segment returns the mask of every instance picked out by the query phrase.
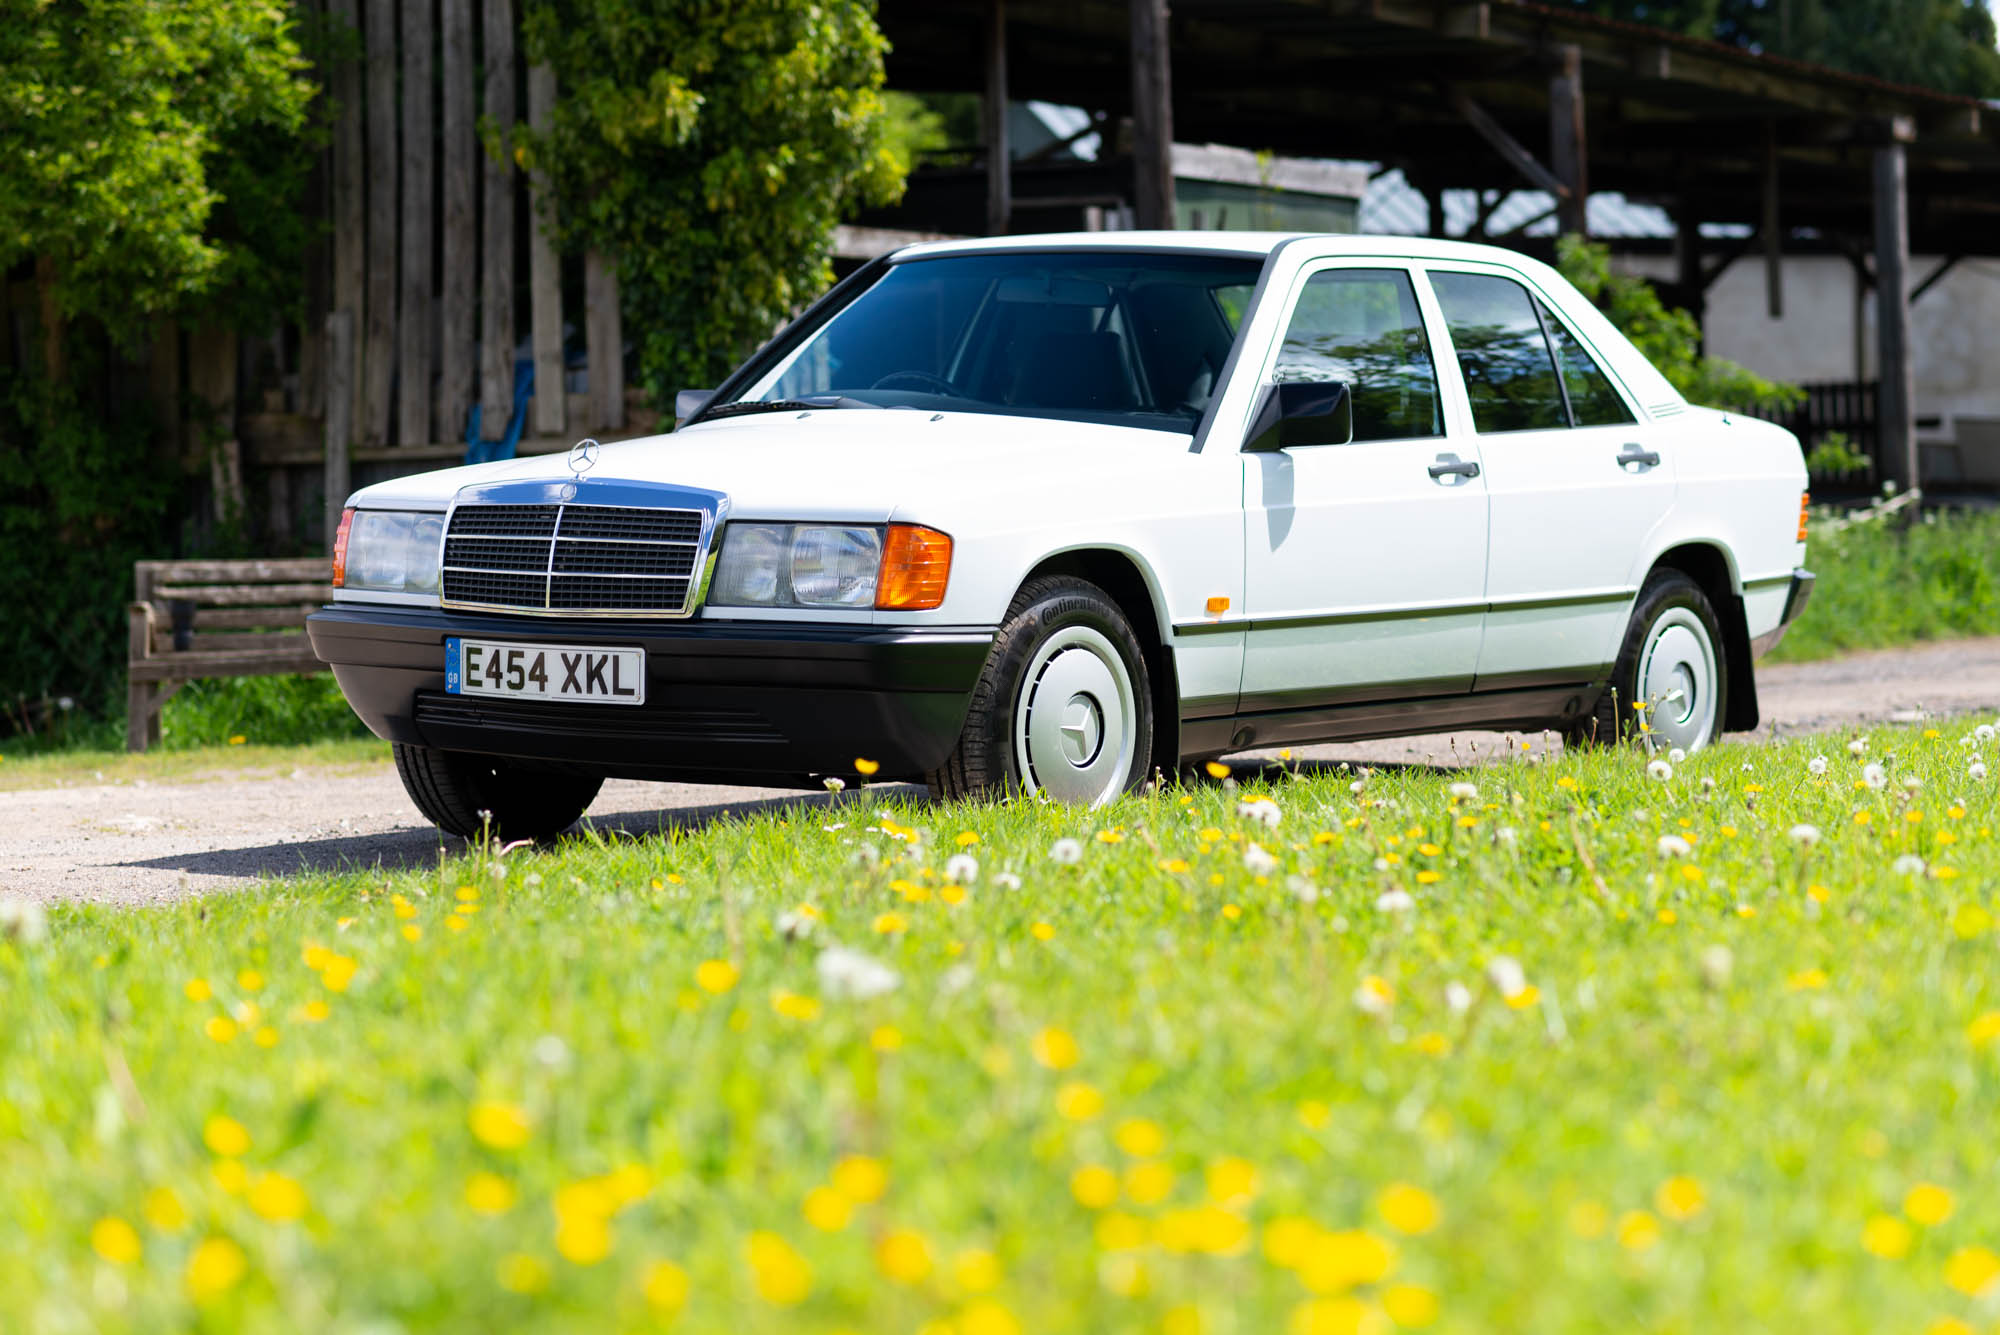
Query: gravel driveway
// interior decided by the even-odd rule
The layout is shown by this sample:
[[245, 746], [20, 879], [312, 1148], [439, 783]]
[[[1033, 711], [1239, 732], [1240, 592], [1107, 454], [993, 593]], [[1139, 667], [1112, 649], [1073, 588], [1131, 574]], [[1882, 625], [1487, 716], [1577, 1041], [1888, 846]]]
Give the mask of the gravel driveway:
[[[409, 867], [435, 862], [445, 845], [435, 830], [419, 821], [389, 764], [354, 771], [296, 770], [286, 775], [219, 772], [193, 781], [113, 783], [0, 793], [0, 894], [129, 904], [168, 901], [193, 892], [246, 887], [263, 878], [357, 867]], [[1826, 662], [1767, 666], [1758, 672], [1764, 735], [1787, 735], [1851, 725], [2000, 710], [2000, 638], [1863, 654]], [[611, 781], [591, 810], [601, 828], [637, 833], [691, 825], [802, 800], [825, 805], [835, 799], [787, 791]], [[1516, 750], [1521, 739], [1538, 751], [1548, 742], [1491, 733], [1461, 733], [1355, 745], [1300, 748], [1294, 759], [1454, 765], [1477, 763]]]

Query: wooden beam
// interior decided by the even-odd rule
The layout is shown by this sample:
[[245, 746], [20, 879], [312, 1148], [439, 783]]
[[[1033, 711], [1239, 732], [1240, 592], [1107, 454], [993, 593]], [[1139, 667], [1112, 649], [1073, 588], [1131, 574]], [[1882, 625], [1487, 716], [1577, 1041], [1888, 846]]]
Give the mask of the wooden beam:
[[1774, 119], [1766, 119], [1763, 131], [1761, 225], [1765, 263], [1767, 312], [1771, 320], [1782, 320], [1784, 310], [1782, 235], [1780, 227], [1780, 188], [1777, 126]]
[[[356, 59], [343, 59], [329, 70], [329, 88], [335, 115], [332, 137], [331, 213], [333, 257], [331, 309], [350, 311], [358, 335], [366, 305], [366, 189], [364, 181], [364, 123], [362, 97], [362, 63]], [[329, 384], [337, 377], [352, 397], [344, 413], [350, 433], [363, 411], [361, 378], [352, 364], [342, 372], [329, 368]], [[356, 30], [357, 0], [329, 0], [328, 17], [337, 32], [344, 34]]]
[[463, 438], [474, 391], [475, 334], [474, 301], [479, 222], [475, 209], [478, 158], [471, 0], [442, 0], [442, 124], [443, 158], [439, 372], [434, 413], [436, 431], [446, 440]]
[[1911, 306], [1915, 303], [1964, 259], [1966, 255], [1962, 253], [1955, 253], [1945, 257], [1930, 273], [1912, 288], [1909, 299]]
[[1874, 230], [1877, 312], [1880, 449], [1880, 475], [1904, 490], [1919, 490], [1918, 453], [1915, 430], [1914, 368], [1909, 339], [1909, 262], [1906, 146], [1898, 140], [1875, 148], [1873, 162]]
[[584, 430], [618, 431], [624, 428], [624, 397], [622, 327], [619, 291], [615, 266], [607, 254], [593, 249], [585, 253], [585, 323], [590, 412]]
[[328, 378], [324, 440], [323, 503], [324, 540], [329, 553], [332, 549], [344, 503], [352, 488], [349, 457], [353, 434], [350, 414], [353, 398], [350, 380], [354, 363], [354, 322], [351, 310], [335, 309], [325, 319], [325, 342], [328, 352]]
[[[537, 434], [558, 435], [565, 433], [563, 326], [559, 261], [550, 232], [554, 203], [543, 171], [531, 174], [530, 280], [531, 334], [535, 371], [534, 424]], [[528, 106], [530, 126], [544, 133], [550, 128], [557, 89], [553, 68], [538, 64], [528, 70]]]
[[1570, 193], [1569, 185], [1546, 167], [1506, 131], [1494, 118], [1462, 91], [1454, 88], [1447, 91], [1448, 101], [1458, 113], [1500, 156], [1537, 187], [1561, 199], [1567, 198]]
[[1588, 198], [1585, 105], [1581, 49], [1572, 44], [1556, 48], [1556, 67], [1549, 80], [1550, 164], [1554, 174], [1568, 189], [1558, 197], [1557, 210], [1560, 231], [1581, 235], [1588, 234], [1587, 205]]
[[1129, 0], [1132, 85], [1135, 224], [1139, 229], [1169, 229], [1175, 225], [1176, 194], [1172, 163], [1173, 125], [1170, 30], [1167, 0]]
[[982, 128], [986, 161], [986, 223], [988, 235], [1003, 235], [1009, 230], [1013, 206], [1011, 148], [1009, 140], [1006, 23], [1005, 0], [987, 0]]
[[362, 413], [359, 434], [365, 445], [378, 448], [388, 444], [394, 412], [392, 397], [396, 341], [398, 174], [396, 0], [366, 0], [367, 91], [366, 111], [367, 161], [362, 173], [367, 185], [366, 295], [364, 313]]
[[436, 308], [433, 286], [433, 198], [436, 175], [432, 109], [434, 63], [433, 25], [437, 0], [402, 0], [402, 191], [397, 359], [397, 442], [400, 446], [431, 443], [432, 377]]
[[518, 116], [515, 77], [514, 17], [512, 0], [484, 0], [482, 40], [485, 73], [484, 114], [500, 134], [499, 153], [484, 155], [479, 391], [482, 439], [492, 441], [503, 438], [512, 414], [515, 352], [514, 286], [516, 269], [515, 186], [511, 139], [507, 133]]

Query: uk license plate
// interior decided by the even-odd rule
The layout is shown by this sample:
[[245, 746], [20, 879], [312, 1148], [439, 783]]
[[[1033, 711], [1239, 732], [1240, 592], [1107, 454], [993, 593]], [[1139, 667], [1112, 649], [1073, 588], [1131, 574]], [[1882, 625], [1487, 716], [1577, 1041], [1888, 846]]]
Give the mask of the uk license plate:
[[636, 648], [612, 648], [495, 642], [449, 637], [446, 641], [446, 688], [448, 693], [571, 702], [638, 705], [644, 703], [644, 650]]

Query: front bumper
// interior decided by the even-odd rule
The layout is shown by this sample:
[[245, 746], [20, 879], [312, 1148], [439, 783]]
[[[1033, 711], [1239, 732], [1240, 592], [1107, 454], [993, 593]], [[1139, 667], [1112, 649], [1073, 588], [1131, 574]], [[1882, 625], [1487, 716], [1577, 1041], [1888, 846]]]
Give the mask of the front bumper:
[[1803, 568], [1795, 568], [1792, 574], [1783, 611], [1776, 627], [1751, 641], [1752, 658], [1759, 658], [1777, 646], [1790, 626], [1803, 611], [1810, 599], [1816, 582], [1814, 573]]
[[[572, 620], [552, 624], [515, 617], [338, 604], [307, 617], [307, 634], [358, 715], [379, 737], [396, 742], [506, 757], [620, 777], [725, 783], [816, 786], [824, 775], [854, 775], [857, 757], [877, 762], [877, 778], [917, 779], [941, 765], [956, 743], [994, 635], [993, 627], [896, 628], [795, 623]], [[509, 700], [445, 693], [444, 640], [451, 635], [523, 642], [638, 647], [645, 651], [647, 682], [643, 707]]]

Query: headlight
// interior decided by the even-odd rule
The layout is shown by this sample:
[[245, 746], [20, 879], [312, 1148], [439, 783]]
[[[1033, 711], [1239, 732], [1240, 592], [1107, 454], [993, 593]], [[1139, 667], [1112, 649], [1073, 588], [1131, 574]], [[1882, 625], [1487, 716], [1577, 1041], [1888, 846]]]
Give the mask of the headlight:
[[[941, 604], [949, 571], [951, 539], [945, 534], [911, 525], [889, 525], [886, 530], [871, 526], [800, 525], [738, 522], [728, 525], [708, 601], [713, 606], [824, 608], [892, 608], [926, 611]], [[926, 578], [911, 581], [908, 568], [911, 553], [920, 553]]]
[[344, 513], [335, 545], [333, 586], [357, 590], [406, 593], [434, 593], [438, 592], [444, 517], [433, 513], [349, 509]]

